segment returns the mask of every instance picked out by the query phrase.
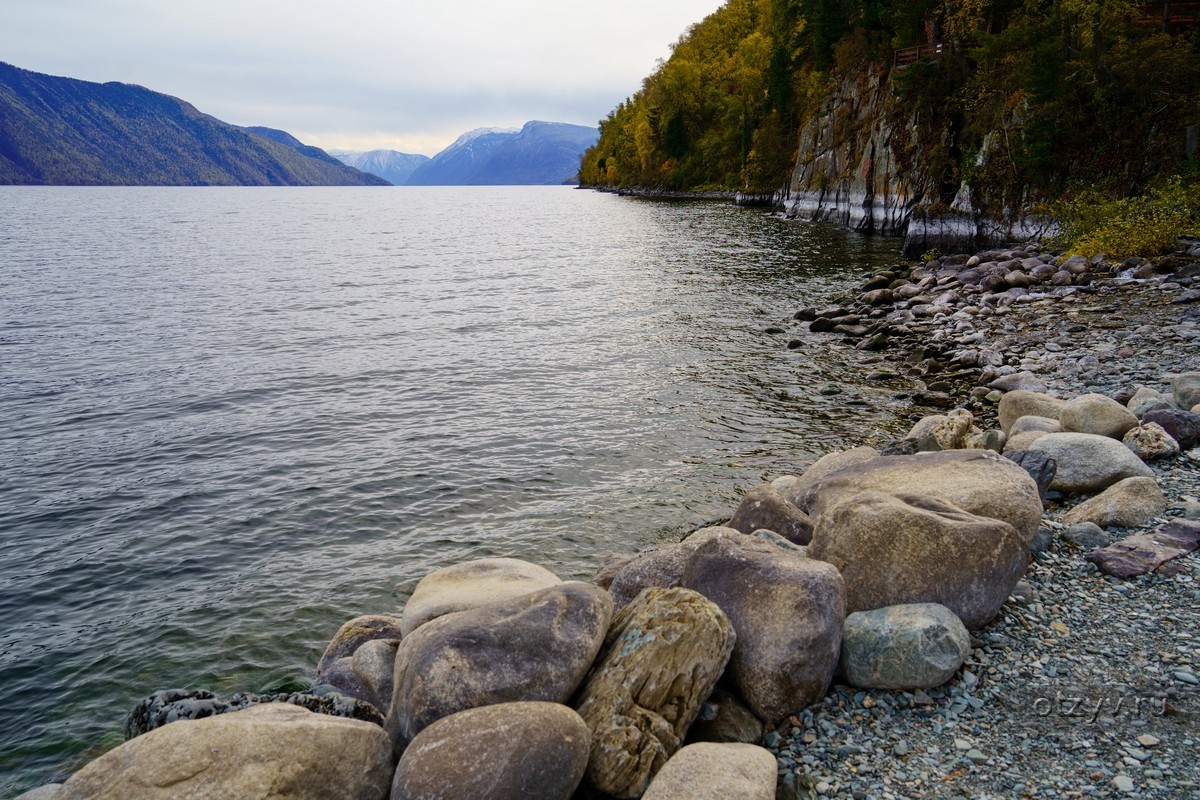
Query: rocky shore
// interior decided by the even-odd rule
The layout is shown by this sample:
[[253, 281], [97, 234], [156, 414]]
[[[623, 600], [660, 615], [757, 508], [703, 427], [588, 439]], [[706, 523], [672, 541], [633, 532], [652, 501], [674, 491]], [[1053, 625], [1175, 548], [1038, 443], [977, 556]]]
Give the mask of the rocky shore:
[[25, 798], [307, 797], [386, 798], [705, 798], [1200, 797], [1200, 633], [1200, 583], [1195, 576], [1200, 538], [1200, 359], [1200, 243], [1187, 242], [1180, 252], [1154, 262], [1071, 259], [1027, 248], [939, 258], [870, 275], [859, 293], [772, 326], [772, 337], [824, 336], [912, 404], [909, 435], [880, 446], [847, 448], [747, 492], [729, 520], [653, 550], [613, 559], [590, 583], [565, 581], [540, 566], [508, 558], [467, 562], [427, 574], [398, 616], [372, 615], [348, 621], [333, 637], [306, 692], [267, 697], [170, 690], [148, 696], [129, 717], [127, 741], [59, 784], [29, 792]]

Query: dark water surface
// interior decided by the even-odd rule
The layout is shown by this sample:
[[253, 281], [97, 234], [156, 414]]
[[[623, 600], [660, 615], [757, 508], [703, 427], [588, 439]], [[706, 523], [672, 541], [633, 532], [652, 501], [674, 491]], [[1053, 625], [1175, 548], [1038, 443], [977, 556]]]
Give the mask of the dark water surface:
[[896, 259], [896, 242], [859, 238], [842, 230], [785, 222], [765, 212], [709, 203], [658, 203], [558, 188], [254, 189], [9, 188], [0, 196], [0, 796], [36, 785], [118, 743], [124, 714], [137, 699], [160, 687], [204, 687], [227, 693], [310, 676], [321, 649], [343, 620], [361, 613], [397, 613], [416, 579], [436, 567], [474, 557], [508, 555], [543, 563], [564, 577], [588, 577], [603, 551], [628, 551], [729, 513], [741, 490], [849, 441], [889, 413], [887, 388], [859, 385], [860, 407], [815, 393], [825, 381], [863, 383], [844, 351], [826, 352], [825, 338], [793, 351], [762, 329], [850, 284], [859, 273]]

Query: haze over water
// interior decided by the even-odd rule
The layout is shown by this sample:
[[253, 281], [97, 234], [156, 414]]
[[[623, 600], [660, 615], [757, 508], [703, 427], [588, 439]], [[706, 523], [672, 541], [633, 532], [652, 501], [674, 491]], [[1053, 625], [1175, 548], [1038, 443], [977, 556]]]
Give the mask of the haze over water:
[[[796, 350], [763, 330], [896, 258], [897, 244], [717, 203], [655, 203], [559, 187], [415, 189], [209, 189], [35, 188], [0, 190], [0, 582], [0, 795], [30, 788], [120, 742], [124, 715], [139, 698], [159, 688], [208, 688], [224, 694], [312, 676], [321, 649], [343, 620], [364, 613], [398, 613], [415, 581], [435, 567], [500, 554], [538, 561], [564, 577], [589, 578], [605, 551], [630, 552], [729, 514], [743, 489], [790, 470], [891, 420], [894, 388], [865, 385], [853, 358], [814, 336]], [[816, 394], [827, 381], [852, 386], [842, 398]]]

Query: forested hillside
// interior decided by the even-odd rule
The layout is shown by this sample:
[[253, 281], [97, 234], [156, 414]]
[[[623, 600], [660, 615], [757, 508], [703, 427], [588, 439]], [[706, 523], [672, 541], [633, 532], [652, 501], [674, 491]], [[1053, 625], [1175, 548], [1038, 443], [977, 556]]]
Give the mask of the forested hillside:
[[242, 129], [208, 116], [182, 100], [133, 85], [117, 83], [102, 84], [46, 75], [0, 63], [0, 184], [117, 185], [386, 185], [386, 181], [344, 165], [317, 149], [306, 146], [284, 132], [267, 129]]
[[[1200, 125], [1200, 34], [1192, 6], [1177, 3], [1169, 25], [1163, 23], [1163, 4], [1148, 6], [1124, 0], [758, 0], [732, 0], [691, 28], [641, 89], [602, 121], [600, 142], [585, 155], [580, 178], [585, 185], [683, 190], [728, 189], [768, 192], [784, 188], [795, 165], [799, 131], [817, 115], [831, 112], [825, 100], [836, 89], [882, 82], [888, 92], [883, 118], [865, 122], [908, 132], [888, 138], [896, 168], [921, 173], [942, 202], [949, 203], [963, 180], [996, 207], [1022, 206], [1086, 183], [1114, 195], [1138, 193], [1165, 175], [1197, 172], [1186, 160], [1186, 127]], [[919, 54], [898, 49], [925, 46]]]

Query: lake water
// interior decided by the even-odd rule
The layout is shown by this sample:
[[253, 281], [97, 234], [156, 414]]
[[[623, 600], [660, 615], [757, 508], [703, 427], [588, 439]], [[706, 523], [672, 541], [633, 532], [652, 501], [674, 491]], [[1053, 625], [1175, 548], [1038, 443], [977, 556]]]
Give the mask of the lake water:
[[[740, 492], [832, 449], [859, 443], [868, 430], [895, 418], [894, 387], [865, 384], [859, 355], [822, 337], [766, 334], [763, 329], [850, 286], [861, 273], [897, 259], [898, 244], [718, 203], [659, 203], [557, 187], [365, 189], [0, 188], [0, 779], [0, 796], [37, 785], [120, 743], [124, 714], [155, 688], [261, 690], [289, 679], [309, 679], [324, 644], [344, 620], [362, 613], [397, 613], [416, 580], [432, 569], [469, 558], [506, 555], [539, 562], [565, 577], [589, 578], [605, 551], [630, 552], [731, 513]], [[827, 398], [815, 390], [832, 381], [847, 389]]]

